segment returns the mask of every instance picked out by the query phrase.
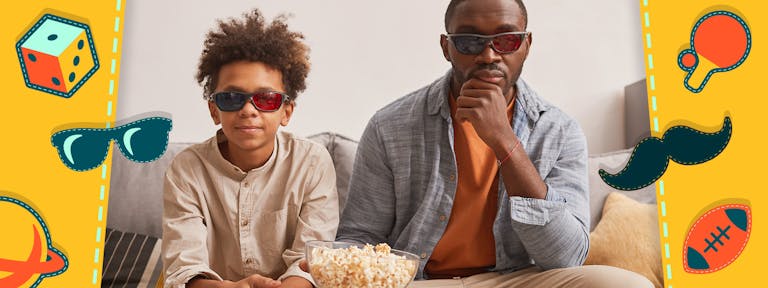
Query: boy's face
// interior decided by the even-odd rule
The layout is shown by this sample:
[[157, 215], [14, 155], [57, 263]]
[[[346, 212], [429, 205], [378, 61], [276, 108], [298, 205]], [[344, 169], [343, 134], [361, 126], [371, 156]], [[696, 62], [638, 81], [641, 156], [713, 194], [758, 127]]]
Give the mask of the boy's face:
[[[285, 103], [275, 112], [263, 112], [255, 108], [249, 100], [239, 111], [228, 112], [219, 110], [214, 102], [208, 103], [211, 116], [215, 124], [221, 124], [223, 132], [228, 140], [228, 149], [246, 153], [258, 152], [268, 154], [272, 152], [275, 137], [279, 125], [284, 126], [288, 124], [294, 108], [293, 102]], [[238, 61], [222, 66], [218, 74], [218, 80], [214, 93], [226, 91], [233, 91], [249, 93], [260, 91], [270, 91], [285, 92], [281, 72], [261, 62]]]

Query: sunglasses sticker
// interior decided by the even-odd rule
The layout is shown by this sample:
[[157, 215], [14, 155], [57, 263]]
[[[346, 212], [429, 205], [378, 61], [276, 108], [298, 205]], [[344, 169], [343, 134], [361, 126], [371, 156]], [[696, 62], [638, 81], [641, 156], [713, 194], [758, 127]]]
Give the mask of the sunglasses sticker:
[[67, 129], [54, 133], [51, 137], [51, 144], [57, 149], [58, 155], [62, 163], [72, 170], [81, 172], [93, 169], [101, 165], [108, 155], [110, 142], [114, 140], [120, 151], [126, 158], [135, 162], [143, 163], [155, 161], [165, 153], [168, 143], [169, 132], [172, 128], [172, 119], [164, 117], [149, 117], [112, 128], [81, 128]]
[[44, 92], [66, 98], [72, 97], [91, 77], [99, 68], [99, 62], [90, 27], [83, 23], [51, 14], [44, 14], [24, 35], [16, 44], [16, 51], [21, 67], [22, 74], [27, 87]]
[[57, 276], [67, 271], [69, 265], [69, 261], [65, 254], [53, 246], [49, 229], [45, 222], [39, 213], [25, 202], [12, 197], [0, 196], [0, 214], [7, 220], [14, 219], [10, 221], [4, 221], [3, 230], [4, 245], [0, 245], [0, 277], [0, 287], [37, 287], [45, 278]]

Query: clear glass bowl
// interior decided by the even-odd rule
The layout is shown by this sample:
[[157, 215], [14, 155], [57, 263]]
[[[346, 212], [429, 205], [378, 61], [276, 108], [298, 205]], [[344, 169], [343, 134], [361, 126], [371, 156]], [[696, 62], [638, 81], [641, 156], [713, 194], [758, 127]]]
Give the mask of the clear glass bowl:
[[410, 253], [394, 249], [390, 250], [389, 256], [382, 256], [370, 250], [366, 250], [362, 244], [344, 242], [315, 240], [306, 243], [306, 257], [310, 273], [315, 281], [319, 288], [347, 288], [370, 287], [403, 288], [408, 286], [414, 279], [419, 263], [419, 257]]

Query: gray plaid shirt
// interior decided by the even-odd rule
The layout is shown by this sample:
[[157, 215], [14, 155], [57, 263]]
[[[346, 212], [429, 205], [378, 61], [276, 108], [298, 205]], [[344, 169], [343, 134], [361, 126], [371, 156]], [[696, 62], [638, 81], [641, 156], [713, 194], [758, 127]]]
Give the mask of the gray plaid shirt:
[[[337, 240], [364, 243], [387, 243], [394, 248], [414, 253], [421, 258], [417, 279], [425, 279], [423, 270], [433, 250], [443, 234], [450, 216], [457, 185], [455, 154], [453, 148], [453, 130], [448, 99], [450, 72], [431, 84], [396, 101], [378, 111], [369, 122], [361, 138], [350, 182], [349, 197], [341, 219]], [[512, 123], [513, 129], [548, 188], [546, 200], [507, 196], [503, 182], [498, 185], [499, 206], [493, 229], [495, 241], [496, 265], [488, 271], [511, 272], [535, 264], [544, 269], [578, 266], [585, 260], [589, 245], [589, 211], [586, 140], [577, 122], [538, 96], [521, 78], [517, 83], [517, 96]]]

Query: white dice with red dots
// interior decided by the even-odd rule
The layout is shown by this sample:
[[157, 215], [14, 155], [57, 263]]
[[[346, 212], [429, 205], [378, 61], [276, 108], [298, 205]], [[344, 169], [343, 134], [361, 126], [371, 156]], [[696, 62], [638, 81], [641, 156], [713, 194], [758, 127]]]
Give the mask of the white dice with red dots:
[[16, 47], [26, 85], [30, 88], [67, 98], [71, 97], [99, 68], [99, 63], [90, 30], [88, 25], [50, 14], [46, 14], [32, 26], [17, 43]]

